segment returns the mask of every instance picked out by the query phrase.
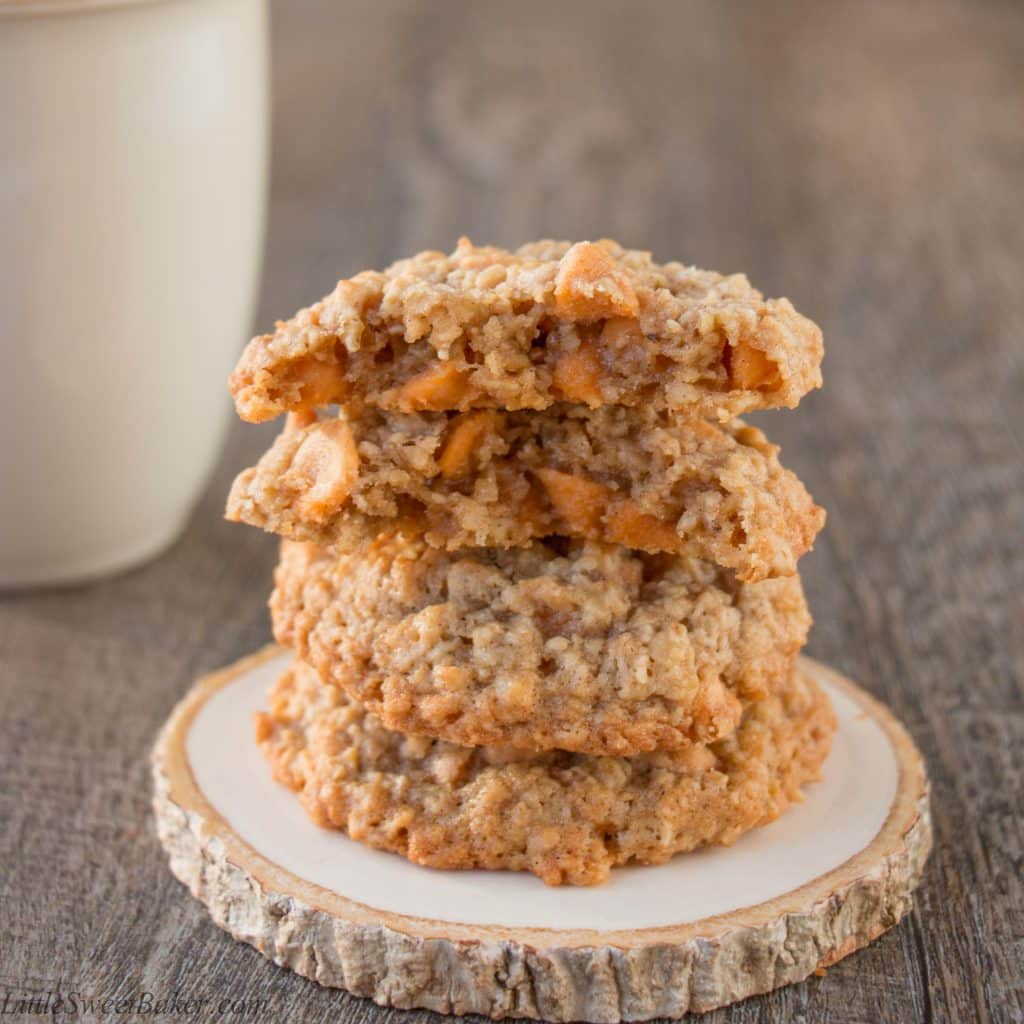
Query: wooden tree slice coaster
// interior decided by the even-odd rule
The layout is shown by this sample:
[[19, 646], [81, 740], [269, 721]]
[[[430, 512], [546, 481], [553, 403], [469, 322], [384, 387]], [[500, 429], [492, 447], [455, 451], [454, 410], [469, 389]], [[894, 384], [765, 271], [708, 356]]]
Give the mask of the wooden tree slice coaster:
[[531, 874], [431, 871], [312, 825], [293, 794], [274, 782], [253, 740], [252, 715], [291, 656], [271, 647], [200, 681], [170, 716], [153, 753], [155, 819], [174, 874], [207, 906], [215, 922], [274, 961], [324, 985], [343, 988], [384, 1005], [459, 1014], [602, 1022], [670, 1017], [711, 1009], [799, 980], [857, 950], [897, 923], [908, 910], [931, 844], [927, 775], [915, 744], [886, 708], [836, 672], [805, 657], [801, 663], [831, 696], [840, 725], [821, 781], [806, 788], [806, 799], [773, 824], [743, 836], [735, 845], [678, 856], [664, 866], [616, 868], [609, 883], [597, 888], [549, 888]]

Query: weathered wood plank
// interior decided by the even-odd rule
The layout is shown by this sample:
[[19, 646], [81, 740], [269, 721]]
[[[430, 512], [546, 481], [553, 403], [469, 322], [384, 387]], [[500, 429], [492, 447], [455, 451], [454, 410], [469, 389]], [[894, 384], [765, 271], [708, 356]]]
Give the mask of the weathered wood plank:
[[[1024, 203], [1024, 7], [1000, 2], [738, 4], [527, 0], [512, 6], [396, 0], [279, 0], [276, 8], [274, 181], [260, 327], [327, 290], [338, 277], [426, 246], [448, 248], [458, 234], [511, 245], [535, 236], [618, 236], [625, 243], [724, 270], [743, 269], [770, 294], [786, 293], [826, 327], [826, 388], [794, 412], [760, 418], [830, 514], [829, 527], [803, 569], [817, 624], [809, 649], [888, 700], [923, 749], [932, 771], [937, 846], [913, 915], [900, 929], [810, 983], [710, 1015], [709, 1022], [1024, 1020], [1024, 511]], [[0, 611], [0, 986], [116, 994], [266, 1000], [260, 1018], [383, 1022], [400, 1016], [302, 982], [220, 933], [168, 874], [149, 822], [146, 754], [158, 726], [192, 678], [262, 644], [273, 540], [219, 520], [229, 477], [265, 445], [271, 428], [238, 427], [185, 537], [154, 565], [93, 586], [2, 599]]]

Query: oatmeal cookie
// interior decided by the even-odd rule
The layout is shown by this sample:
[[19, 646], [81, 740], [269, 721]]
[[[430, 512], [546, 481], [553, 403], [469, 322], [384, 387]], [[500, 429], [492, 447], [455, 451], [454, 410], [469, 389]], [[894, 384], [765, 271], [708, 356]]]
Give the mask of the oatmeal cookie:
[[369, 846], [398, 853], [416, 863], [438, 868], [480, 868], [531, 871], [549, 884], [591, 885], [606, 881], [613, 866], [628, 863], [661, 864], [675, 854], [709, 844], [729, 845], [747, 830], [772, 821], [801, 796], [800, 786], [817, 778], [829, 750], [835, 723], [828, 699], [812, 680], [796, 671], [775, 696], [750, 706], [732, 736], [676, 755], [650, 754], [628, 759], [561, 752], [529, 753], [492, 747], [470, 748], [389, 731], [380, 720], [306, 665], [298, 661], [282, 676], [271, 694], [269, 711], [257, 715], [255, 736], [277, 779], [298, 792], [306, 812], [319, 826], [337, 828]]
[[758, 430], [739, 421], [721, 427], [662, 410], [609, 406], [594, 410], [562, 404], [541, 412], [389, 413], [367, 407], [318, 422], [312, 412], [303, 428], [298, 414], [257, 465], [238, 476], [228, 501], [227, 518], [263, 527], [288, 538], [348, 548], [398, 525], [442, 548], [523, 546], [548, 535], [589, 537], [644, 551], [686, 554], [733, 569], [745, 581], [795, 573], [798, 558], [809, 549], [825, 518], [797, 477], [779, 464], [778, 451]]
[[614, 242], [536, 242], [511, 252], [495, 247], [476, 247], [463, 238], [451, 255], [428, 251], [398, 262], [382, 272], [367, 271], [340, 282], [331, 294], [250, 343], [229, 381], [240, 417], [257, 423], [286, 411], [359, 400], [390, 410], [544, 409], [559, 400], [588, 404], [655, 405], [726, 419], [751, 408], [794, 407], [804, 394], [820, 385], [821, 330], [784, 299], [765, 299], [741, 274], [725, 276], [676, 263], [658, 264], [647, 253], [624, 249]]
[[672, 555], [649, 556], [593, 541], [535, 543], [527, 548], [442, 551], [417, 540], [387, 534], [361, 548], [338, 556], [295, 542], [284, 542], [271, 607], [276, 638], [380, 717], [387, 728], [472, 746], [483, 744], [626, 755], [714, 740], [729, 734], [739, 722], [744, 703], [770, 695], [789, 674], [811, 623], [797, 575], [748, 584], [707, 563]]

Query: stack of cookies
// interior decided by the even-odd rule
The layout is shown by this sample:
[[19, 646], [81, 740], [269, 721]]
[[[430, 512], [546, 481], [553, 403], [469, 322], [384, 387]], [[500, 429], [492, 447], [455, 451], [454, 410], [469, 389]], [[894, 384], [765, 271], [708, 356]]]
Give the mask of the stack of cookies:
[[511, 252], [461, 241], [452, 255], [429, 252], [341, 282], [329, 296], [250, 343], [230, 381], [238, 412], [256, 423], [288, 413], [285, 429], [259, 463], [236, 478], [227, 515], [284, 537], [271, 606], [275, 637], [297, 655], [257, 721], [257, 739], [278, 779], [295, 790], [314, 821], [427, 866], [529, 870], [551, 884], [601, 883], [617, 863], [661, 863], [680, 851], [733, 839], [781, 814], [819, 770], [829, 748], [834, 718], [825, 696], [796, 666], [810, 623], [796, 568], [825, 517], [759, 430], [733, 418], [746, 410], [794, 405], [820, 382], [821, 331], [784, 300], [765, 300], [741, 275], [725, 276], [652, 259], [614, 244], [538, 242]]

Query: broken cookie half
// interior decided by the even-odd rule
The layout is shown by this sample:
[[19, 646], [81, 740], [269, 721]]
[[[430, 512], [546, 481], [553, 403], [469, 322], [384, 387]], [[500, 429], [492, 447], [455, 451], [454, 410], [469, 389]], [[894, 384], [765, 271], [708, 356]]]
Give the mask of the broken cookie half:
[[649, 406], [722, 419], [756, 408], [795, 407], [803, 395], [821, 384], [822, 339], [820, 329], [784, 299], [766, 299], [741, 275], [725, 276], [676, 263], [657, 264], [648, 253], [620, 248], [615, 242], [536, 242], [513, 251], [476, 245], [463, 238], [451, 255], [427, 251], [380, 271], [367, 271], [339, 283], [331, 294], [249, 343], [229, 381], [240, 417], [257, 423], [294, 410], [357, 402], [397, 411], [462, 411], [479, 408], [544, 409], [561, 400], [594, 408], [605, 405]]
[[747, 581], [794, 574], [799, 557], [808, 550], [826, 518], [797, 477], [778, 462], [778, 449], [757, 429], [739, 421], [721, 425], [651, 408], [603, 407], [595, 410], [561, 403], [542, 412], [477, 410], [460, 413], [388, 413], [369, 407], [342, 411], [337, 417], [318, 419], [315, 413], [292, 414], [287, 427], [257, 465], [239, 474], [228, 501], [228, 517], [298, 540], [342, 548], [367, 540], [397, 524], [436, 547], [452, 550], [468, 546], [515, 547], [552, 534], [601, 540], [636, 550], [690, 555], [730, 568]]

